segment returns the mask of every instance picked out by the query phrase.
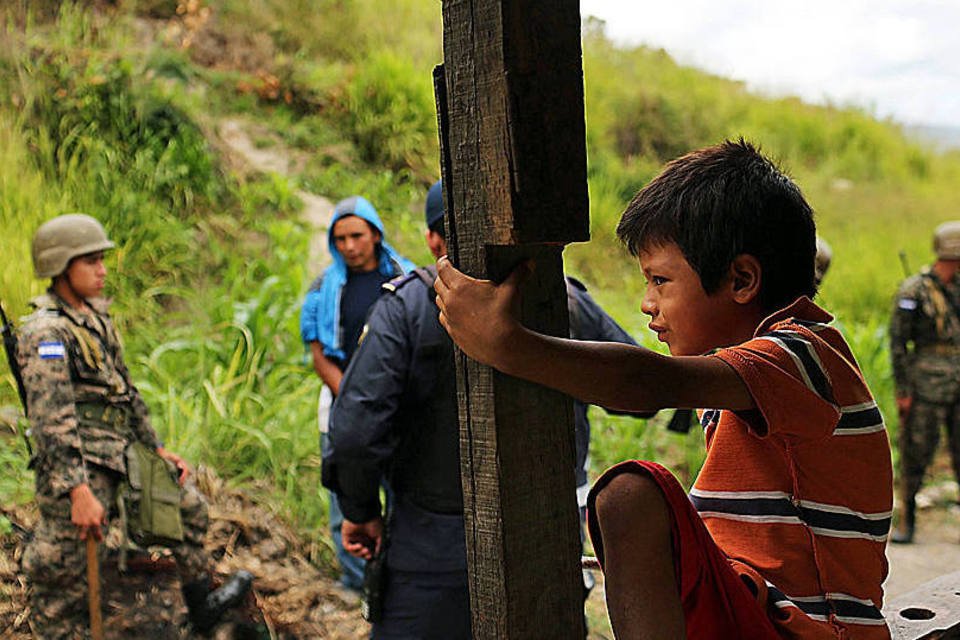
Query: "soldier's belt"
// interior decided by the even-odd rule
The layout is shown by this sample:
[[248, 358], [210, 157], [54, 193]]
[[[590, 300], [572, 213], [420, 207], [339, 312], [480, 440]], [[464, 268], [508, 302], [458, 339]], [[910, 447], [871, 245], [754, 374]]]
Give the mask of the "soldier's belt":
[[954, 356], [960, 356], [960, 346], [949, 344], [935, 344], [923, 346], [916, 351], [920, 355], [931, 355]]
[[129, 429], [130, 411], [127, 407], [102, 403], [76, 403], [76, 412], [78, 420], [85, 423], [111, 429], [121, 433]]

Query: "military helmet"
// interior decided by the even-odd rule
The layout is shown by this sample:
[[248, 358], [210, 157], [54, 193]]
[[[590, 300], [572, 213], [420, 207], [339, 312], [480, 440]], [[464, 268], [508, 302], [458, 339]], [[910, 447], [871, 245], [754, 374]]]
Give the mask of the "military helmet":
[[819, 285], [830, 266], [832, 259], [832, 250], [828, 243], [819, 236], [816, 236], [816, 243], [815, 268], [815, 275], [816, 283]]
[[52, 278], [62, 273], [73, 258], [95, 252], [113, 248], [115, 244], [109, 240], [103, 227], [96, 219], [87, 215], [75, 213], [58, 216], [42, 224], [35, 234], [32, 245], [32, 256], [35, 273], [38, 278]]
[[950, 221], [942, 224], [937, 227], [934, 234], [934, 250], [938, 259], [947, 260], [960, 260], [960, 221]]

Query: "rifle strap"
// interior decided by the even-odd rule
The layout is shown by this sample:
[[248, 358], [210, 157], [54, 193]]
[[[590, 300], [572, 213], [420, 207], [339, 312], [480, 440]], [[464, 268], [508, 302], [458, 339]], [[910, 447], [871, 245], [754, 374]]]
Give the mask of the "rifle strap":
[[937, 276], [930, 272], [926, 272], [922, 274], [932, 295], [933, 303], [937, 311], [937, 331], [942, 335], [945, 328], [945, 323], [949, 320], [953, 325], [954, 330], [951, 336], [954, 342], [960, 342], [960, 302], [950, 295], [946, 288]]

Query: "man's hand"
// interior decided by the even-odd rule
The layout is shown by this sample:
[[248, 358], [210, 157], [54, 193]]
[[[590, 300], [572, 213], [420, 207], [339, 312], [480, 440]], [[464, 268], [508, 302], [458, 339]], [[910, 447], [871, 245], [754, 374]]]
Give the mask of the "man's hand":
[[323, 348], [319, 341], [313, 341], [309, 343], [311, 352], [314, 369], [323, 382], [325, 386], [329, 387], [334, 396], [339, 395], [339, 388], [343, 375], [343, 373], [337, 365], [323, 354]]
[[344, 548], [348, 553], [365, 560], [371, 560], [380, 550], [383, 539], [383, 521], [379, 516], [365, 523], [354, 523], [345, 519], [342, 523], [341, 530], [342, 541]]
[[434, 286], [437, 293], [437, 303], [440, 309], [440, 321], [452, 338], [468, 356], [482, 363], [496, 367], [502, 354], [508, 349], [513, 337], [524, 330], [519, 320], [519, 286], [532, 269], [528, 262], [518, 266], [502, 284], [497, 285], [491, 281], [471, 278], [453, 267], [445, 255], [437, 261], [438, 277]]
[[191, 472], [186, 462], [181, 457], [174, 453], [166, 450], [162, 446], [155, 451], [162, 458], [174, 464], [178, 471], [178, 482], [180, 486], [182, 486]]
[[103, 506], [93, 493], [88, 484], [83, 483], [70, 490], [71, 506], [71, 522], [78, 527], [81, 541], [86, 539], [89, 532], [98, 541], [103, 540], [103, 533], [101, 527], [106, 521], [106, 513]]

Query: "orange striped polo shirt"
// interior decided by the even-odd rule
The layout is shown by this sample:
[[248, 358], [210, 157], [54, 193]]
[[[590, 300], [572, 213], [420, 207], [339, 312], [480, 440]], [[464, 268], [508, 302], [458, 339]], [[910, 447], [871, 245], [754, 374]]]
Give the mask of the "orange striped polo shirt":
[[765, 320], [749, 342], [714, 353], [737, 372], [751, 393], [757, 408], [743, 412], [704, 410], [701, 414], [708, 456], [689, 496], [714, 539], [736, 567], [758, 584], [761, 598], [782, 638], [842, 638], [870, 640], [890, 637], [881, 612], [883, 583], [888, 569], [885, 550], [892, 510], [892, 470], [889, 444], [882, 417], [849, 348], [839, 331], [829, 325], [833, 318], [807, 298], [803, 298]]

